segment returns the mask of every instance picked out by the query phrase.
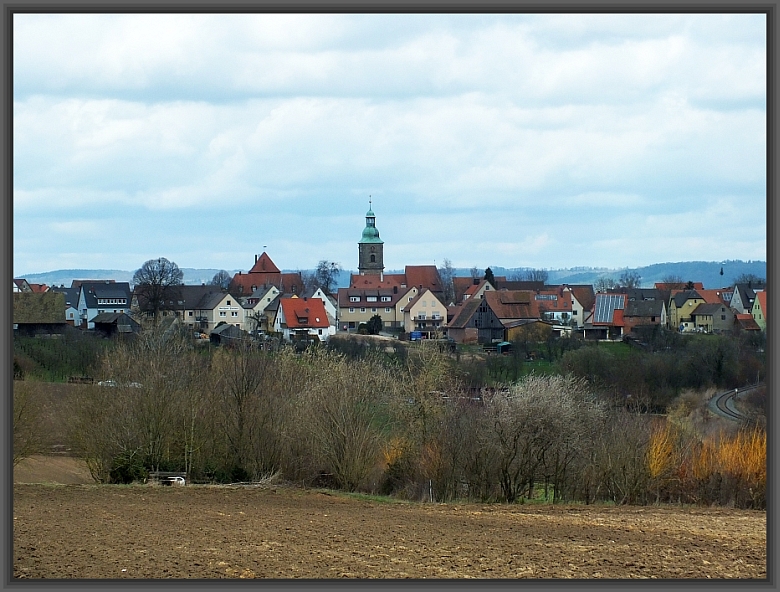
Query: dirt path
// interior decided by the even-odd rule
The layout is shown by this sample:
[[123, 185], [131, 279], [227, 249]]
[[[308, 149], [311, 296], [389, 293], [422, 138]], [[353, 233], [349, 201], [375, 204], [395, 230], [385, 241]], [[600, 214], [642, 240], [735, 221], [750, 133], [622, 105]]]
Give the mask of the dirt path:
[[739, 510], [690, 508], [489, 505], [381, 503], [289, 488], [179, 487], [15, 484], [14, 489], [14, 576], [30, 578], [701, 578], [766, 578], [766, 513]]

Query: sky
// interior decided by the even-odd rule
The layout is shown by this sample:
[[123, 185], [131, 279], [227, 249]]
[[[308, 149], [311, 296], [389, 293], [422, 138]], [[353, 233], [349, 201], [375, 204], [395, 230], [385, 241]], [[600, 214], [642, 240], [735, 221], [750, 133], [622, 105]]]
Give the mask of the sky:
[[369, 197], [383, 243], [386, 270], [424, 264], [508, 268], [633, 267], [676, 261], [766, 260], [766, 16], [759, 14], [417, 14], [231, 14], [13, 14], [13, 256], [15, 277], [61, 269], [137, 269], [148, 259], [165, 257], [183, 267], [248, 270], [264, 250], [281, 269], [312, 269], [323, 258], [355, 271]]

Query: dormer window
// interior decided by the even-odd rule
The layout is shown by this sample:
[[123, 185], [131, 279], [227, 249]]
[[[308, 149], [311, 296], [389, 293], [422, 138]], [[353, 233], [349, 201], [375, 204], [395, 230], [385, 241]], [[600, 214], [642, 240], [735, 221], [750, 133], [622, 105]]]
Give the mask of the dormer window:
[[350, 302], [358, 302], [360, 301], [360, 297], [358, 296], [350, 296]]

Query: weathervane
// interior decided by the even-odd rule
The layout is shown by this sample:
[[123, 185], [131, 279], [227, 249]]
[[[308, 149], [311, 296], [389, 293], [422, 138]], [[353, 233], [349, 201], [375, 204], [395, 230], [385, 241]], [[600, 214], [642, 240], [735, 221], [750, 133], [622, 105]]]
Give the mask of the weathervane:
[[370, 205], [369, 209], [371, 209], [372, 204], [371, 195], [369, 195], [369, 207]]

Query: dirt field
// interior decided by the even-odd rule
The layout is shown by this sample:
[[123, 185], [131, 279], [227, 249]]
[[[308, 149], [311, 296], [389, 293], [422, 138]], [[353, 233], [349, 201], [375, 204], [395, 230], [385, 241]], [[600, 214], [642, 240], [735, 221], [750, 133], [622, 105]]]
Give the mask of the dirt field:
[[144, 485], [122, 486], [31, 484], [23, 481], [84, 481], [85, 474], [65, 460], [45, 478], [28, 464], [15, 471], [14, 500], [14, 578], [676, 578], [766, 578], [766, 514], [762, 512], [701, 508], [617, 507], [383, 503], [284, 487], [227, 487], [205, 486], [165, 487]]

